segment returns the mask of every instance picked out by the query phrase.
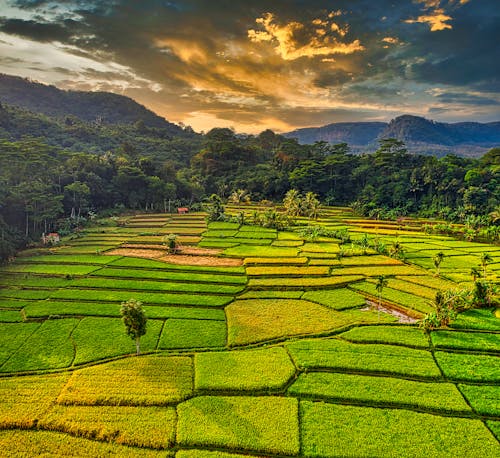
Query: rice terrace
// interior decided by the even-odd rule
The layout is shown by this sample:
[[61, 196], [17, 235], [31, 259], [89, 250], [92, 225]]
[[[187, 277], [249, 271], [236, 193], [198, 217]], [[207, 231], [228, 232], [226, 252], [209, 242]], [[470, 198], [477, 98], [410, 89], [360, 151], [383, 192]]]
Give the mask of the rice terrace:
[[[417, 322], [433, 311], [436, 292], [471, 287], [471, 267], [484, 268], [487, 280], [497, 284], [500, 271], [500, 246], [458, 240], [425, 231], [426, 220], [407, 219], [399, 222], [359, 219], [348, 208], [322, 207], [317, 221], [300, 218], [299, 225], [281, 231], [252, 224], [252, 218], [267, 209], [251, 205], [231, 206], [226, 208], [233, 222], [206, 222], [205, 213], [169, 214], [137, 214], [99, 222], [52, 248], [26, 250], [0, 270], [0, 454], [4, 456], [173, 456], [177, 458], [400, 456], [463, 457], [500, 457], [500, 314], [494, 305], [463, 311], [446, 328], [422, 330]], [[120, 314], [121, 303], [132, 298], [142, 302], [148, 320], [146, 333], [141, 340], [141, 355], [136, 357], [134, 341], [125, 334]], [[174, 233], [181, 252], [169, 254], [164, 240]], [[395, 248], [399, 257], [381, 253], [376, 244]], [[438, 252], [443, 253], [438, 276], [433, 260]], [[483, 253], [489, 253], [488, 262], [481, 263]]]

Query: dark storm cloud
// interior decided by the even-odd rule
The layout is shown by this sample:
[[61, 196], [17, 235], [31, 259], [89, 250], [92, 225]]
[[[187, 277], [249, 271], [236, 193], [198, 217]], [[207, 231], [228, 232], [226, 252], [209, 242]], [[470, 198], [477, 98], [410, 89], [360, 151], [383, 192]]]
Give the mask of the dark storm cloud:
[[437, 97], [441, 103], [455, 103], [467, 105], [471, 105], [486, 106], [490, 105], [494, 106], [499, 104], [499, 100], [494, 99], [475, 95], [471, 94], [461, 93], [446, 93], [438, 96]]
[[72, 33], [63, 25], [52, 23], [44, 23], [33, 20], [27, 20], [0, 18], [0, 31], [9, 34], [25, 37], [33, 40], [42, 42], [59, 41], [66, 41], [71, 37]]

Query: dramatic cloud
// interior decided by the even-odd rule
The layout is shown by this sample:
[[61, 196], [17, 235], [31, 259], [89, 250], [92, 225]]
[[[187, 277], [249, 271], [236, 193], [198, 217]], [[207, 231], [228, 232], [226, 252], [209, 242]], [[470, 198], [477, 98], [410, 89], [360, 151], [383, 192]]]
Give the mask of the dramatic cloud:
[[270, 42], [276, 53], [286, 60], [293, 60], [303, 57], [328, 56], [336, 54], [351, 54], [365, 49], [358, 39], [346, 43], [339, 41], [338, 37], [344, 38], [347, 33], [349, 27], [340, 25], [333, 21], [336, 16], [340, 16], [341, 12], [331, 12], [326, 19], [317, 18], [306, 24], [294, 21], [279, 25], [273, 13], [267, 13], [262, 17], [256, 19], [257, 24], [261, 25], [264, 30], [262, 31], [252, 29], [248, 30], [248, 36], [254, 43]]
[[66, 88], [90, 90], [107, 90], [130, 96], [172, 121], [186, 123], [201, 131], [216, 126], [234, 126], [238, 131], [255, 132], [268, 128], [282, 130], [346, 120], [386, 120], [403, 113], [431, 115], [442, 121], [457, 119], [496, 120], [500, 117], [497, 101], [500, 88], [500, 60], [498, 52], [500, 14], [495, 0], [468, 1], [460, 0], [377, 0], [279, 0], [269, 1], [183, 0], [111, 0], [107, 2], [78, 0], [0, 0], [0, 71], [32, 78]]
[[443, 9], [438, 9], [433, 10], [430, 14], [420, 16], [416, 19], [409, 19], [404, 22], [409, 23], [429, 23], [431, 31], [439, 31], [447, 29], [452, 29], [452, 26], [447, 22], [453, 19], [452, 17], [445, 14]]

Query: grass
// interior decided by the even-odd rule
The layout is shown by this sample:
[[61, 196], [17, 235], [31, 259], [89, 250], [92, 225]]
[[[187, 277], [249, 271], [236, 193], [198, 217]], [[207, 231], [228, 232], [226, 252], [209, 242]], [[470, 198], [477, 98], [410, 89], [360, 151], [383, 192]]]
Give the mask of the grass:
[[23, 321], [23, 318], [20, 312], [21, 311], [13, 310], [0, 310], [0, 323], [12, 323], [19, 322]]
[[402, 410], [388, 410], [365, 407], [354, 407], [304, 401], [300, 403], [302, 452], [305, 457], [332, 457], [345, 456], [368, 457], [399, 457], [420, 456], [446, 458], [454, 458], [460, 456], [471, 456], [472, 446], [475, 456], [493, 457], [498, 455], [498, 443], [481, 421], [477, 420], [439, 416]]
[[135, 292], [107, 290], [79, 289], [65, 289], [56, 291], [50, 295], [51, 299], [74, 300], [87, 300], [107, 302], [120, 302], [128, 300], [132, 297], [144, 303], [144, 305], [154, 304], [167, 305], [187, 305], [207, 307], [221, 307], [231, 302], [232, 297], [228, 296], [193, 294], [158, 293], [148, 292]]
[[422, 330], [413, 327], [405, 326], [366, 326], [354, 328], [342, 334], [341, 338], [354, 343], [375, 343], [401, 345], [417, 348], [423, 348], [427, 349], [429, 346], [429, 342], [426, 336]]
[[142, 280], [115, 279], [101, 278], [83, 278], [72, 281], [71, 288], [99, 288], [117, 290], [142, 290], [154, 292], [159, 291], [172, 292], [201, 293], [224, 294], [229, 294], [233, 295], [242, 291], [244, 286], [237, 286], [221, 284], [199, 283], [189, 283], [164, 281]]
[[474, 410], [480, 414], [500, 417], [500, 386], [486, 385], [469, 385], [459, 384], [458, 386], [460, 390], [468, 400]]
[[467, 354], [460, 354], [437, 351], [435, 354], [436, 360], [446, 377], [452, 380], [461, 381], [486, 382], [500, 382], [500, 367], [498, 356], [491, 356]]
[[[422, 313], [429, 313], [435, 310], [429, 303], [428, 300], [417, 296], [387, 287], [383, 288], [381, 296], [383, 301], [387, 301], [402, 305]], [[350, 286], [354, 289], [369, 294], [373, 299], [378, 301], [379, 292], [376, 289], [375, 283], [367, 282], [360, 282]]]
[[84, 254], [76, 255], [63, 255], [53, 254], [51, 255], [42, 255], [31, 257], [24, 257], [20, 259], [20, 263], [23, 264], [31, 262], [45, 264], [85, 264], [104, 265], [120, 259], [120, 256], [85, 255]]
[[404, 281], [421, 285], [431, 288], [442, 290], [454, 289], [458, 287], [456, 283], [434, 276], [427, 275], [425, 276], [398, 276], [397, 278]]
[[241, 267], [211, 266], [186, 265], [182, 264], [176, 264], [153, 260], [131, 257], [124, 257], [114, 262], [108, 267], [114, 267], [133, 268], [144, 269], [148, 271], [157, 271], [159, 270], [163, 272], [170, 271], [199, 272], [201, 273], [206, 272], [214, 274], [214, 273], [229, 274], [245, 274], [245, 269]]
[[224, 347], [226, 343], [226, 325], [224, 321], [197, 320], [193, 319], [168, 319], [164, 325], [158, 348], [163, 349], [176, 349], [203, 348]]
[[20, 347], [41, 325], [40, 323], [0, 323], [0, 367]]
[[[339, 328], [354, 323], [372, 323], [377, 322], [377, 314], [372, 312], [366, 312], [358, 310], [350, 310], [343, 312], [338, 312], [308, 301], [289, 299], [250, 299], [248, 300], [238, 300], [229, 305], [226, 309], [228, 325], [228, 346], [235, 346], [286, 338], [290, 336], [319, 334]], [[387, 315], [380, 320], [393, 321], [394, 317]]]
[[396, 265], [392, 266], [373, 266], [351, 267], [346, 267], [334, 269], [333, 274], [336, 275], [363, 275], [369, 277], [384, 275], [384, 276], [417, 275], [424, 275], [423, 271], [414, 267], [405, 265]]
[[20, 310], [29, 302], [20, 300], [10, 299], [0, 298], [0, 308], [3, 309], [7, 309]]
[[143, 356], [124, 359], [74, 371], [58, 399], [58, 403], [68, 405], [112, 405], [163, 406], [179, 402], [192, 394], [192, 380], [193, 374], [192, 359], [188, 357]]
[[386, 256], [378, 255], [374, 255], [366, 256], [363, 255], [359, 256], [343, 257], [341, 261], [342, 265], [347, 266], [384, 266], [403, 265], [401, 261]]
[[491, 351], [500, 352], [500, 335], [496, 334], [465, 332], [440, 330], [431, 332], [431, 338], [433, 345], [437, 348], [452, 348], [468, 350], [487, 351]]
[[0, 372], [15, 372], [62, 368], [67, 367], [72, 363], [74, 356], [74, 349], [71, 341], [70, 336], [80, 320], [76, 319], [63, 319], [59, 320], [48, 320], [43, 322], [24, 342], [0, 368]]
[[[222, 273], [205, 273], [188, 270], [184, 271], [156, 270], [133, 269], [131, 268], [126, 269], [120, 268], [104, 268], [93, 274], [96, 276], [125, 278], [165, 280], [178, 281], [186, 281], [200, 283], [218, 283], [237, 284], [241, 285], [246, 283], [246, 276], [242, 275], [229, 275]], [[204, 269], [210, 269], [208, 266]]]
[[245, 266], [256, 265], [300, 265], [307, 264], [307, 258], [299, 257], [274, 257], [270, 258], [264, 257], [247, 257], [244, 261]]
[[226, 256], [231, 257], [237, 257], [241, 258], [248, 257], [267, 257], [271, 258], [278, 257], [292, 257], [296, 256], [297, 252], [297, 248], [289, 247], [257, 246], [259, 245], [240, 245], [240, 246], [228, 248], [222, 253]]
[[101, 442], [77, 437], [73, 437], [63, 433], [47, 431], [24, 431], [13, 430], [9, 431], [0, 431], [0, 448], [6, 456], [30, 457], [29, 456], [73, 457], [92, 456], [96, 457], [107, 456], [111, 456], [149, 458], [157, 458], [165, 456], [165, 452], [145, 449], [131, 448], [126, 446]]
[[255, 267], [251, 267], [251, 266], [246, 268], [247, 275], [252, 276], [290, 276], [329, 275], [329, 268], [327, 267], [294, 266], [275, 266]]
[[275, 397], [215, 397], [201, 396], [182, 403], [178, 407], [177, 441], [181, 447], [216, 447], [282, 455], [295, 455], [299, 453], [298, 403], [295, 399]]
[[176, 458], [260, 458], [262, 457], [257, 457], [246, 454], [245, 455], [219, 451], [201, 450], [190, 449], [188, 450], [179, 450], [176, 454]]
[[51, 264], [13, 264], [4, 269], [6, 272], [27, 273], [33, 273], [53, 275], [86, 275], [100, 268], [99, 266], [91, 265], [52, 264]]
[[39, 421], [39, 427], [45, 429], [65, 432], [77, 436], [100, 441], [111, 442], [138, 447], [165, 449], [171, 447], [175, 440], [175, 431], [176, 413], [174, 408], [156, 407], [112, 406], [55, 406]]
[[237, 230], [220, 230], [210, 229], [200, 234], [204, 237], [211, 238], [228, 238], [235, 237], [238, 232]]
[[[81, 321], [73, 332], [72, 339], [76, 348], [76, 353], [73, 365], [77, 365], [102, 359], [125, 354], [135, 353], [135, 341], [126, 335], [124, 325], [121, 319], [117, 318], [85, 317]], [[150, 351], [155, 349], [158, 341], [162, 325], [162, 321], [150, 320], [147, 323], [147, 332], [141, 339], [141, 350], [145, 352]]]
[[339, 326], [339, 322], [334, 313], [317, 304], [301, 300], [287, 299], [250, 299], [232, 303], [226, 309], [228, 324], [228, 345], [233, 346], [297, 335], [323, 332]]
[[355, 344], [331, 338], [327, 339], [306, 340], [288, 344], [287, 347], [298, 366], [307, 369], [316, 369], [325, 368], [335, 370], [368, 372], [391, 375], [398, 375], [410, 377], [421, 377], [431, 379], [441, 379], [441, 373], [435, 363], [429, 351], [413, 349], [391, 345]]
[[189, 307], [163, 306], [146, 306], [144, 308], [148, 318], [165, 319], [171, 318], [184, 319], [208, 320], [225, 321], [225, 315], [224, 310]]
[[57, 288], [69, 286], [72, 281], [63, 277], [53, 277], [39, 276], [24, 274], [11, 274], [0, 279], [0, 285], [5, 286], [25, 287], [44, 288]]
[[496, 436], [497, 440], [499, 440], [500, 442], [500, 421], [487, 421], [486, 423], [494, 435]]
[[230, 391], [234, 390], [253, 391], [268, 391], [280, 389], [286, 384], [295, 373], [295, 368], [286, 351], [281, 347], [274, 347], [265, 349], [223, 352], [199, 353], [195, 355], [195, 390], [203, 390]]
[[338, 289], [328, 290], [308, 291], [303, 294], [302, 299], [312, 301], [336, 310], [341, 310], [359, 307], [366, 305], [366, 299], [362, 296], [346, 288], [336, 288]]
[[362, 279], [364, 277], [353, 275], [345, 276], [338, 276], [314, 278], [315, 277], [293, 278], [260, 278], [250, 279], [248, 283], [248, 287], [259, 288], [267, 288], [271, 287], [278, 288], [290, 287], [299, 288], [305, 288], [310, 287], [319, 288], [323, 287], [326, 288], [348, 284]]
[[301, 374], [288, 391], [290, 395], [301, 398], [326, 399], [345, 402], [366, 403], [381, 407], [390, 406], [402, 406], [408, 408], [426, 409], [458, 413], [470, 413], [471, 409], [453, 383], [439, 383], [415, 381], [385, 377], [377, 377], [355, 374], [309, 372]]
[[241, 230], [236, 234], [235, 239], [236, 240], [244, 240], [259, 239], [274, 240], [276, 237], [276, 233], [263, 231], [259, 231], [254, 229], [253, 231], [241, 231]]
[[224, 222], [210, 222], [208, 226], [209, 230], [238, 230], [240, 226], [238, 223]]
[[0, 377], [0, 399], [2, 400], [0, 412], [0, 429], [20, 428], [25, 429], [34, 427], [39, 419], [52, 405], [70, 376], [68, 373], [38, 376], [6, 377]]
[[23, 289], [11, 288], [0, 288], [0, 301], [4, 302], [4, 298], [10, 299], [31, 300], [40, 300], [48, 298], [52, 292], [48, 290]]
[[393, 289], [411, 294], [420, 297], [430, 300], [434, 300], [437, 290], [432, 288], [399, 279], [394, 279], [392, 278], [388, 280], [388, 286]]
[[238, 296], [238, 299], [292, 299], [300, 299], [304, 292], [299, 290], [293, 291], [265, 290], [253, 290], [244, 293]]
[[481, 330], [500, 331], [500, 319], [495, 316], [493, 309], [474, 309], [459, 314], [457, 318], [451, 323], [451, 327], [459, 329], [470, 329]]
[[93, 303], [56, 301], [45, 300], [28, 304], [24, 308], [24, 312], [27, 318], [34, 318], [56, 316], [83, 316], [87, 315], [96, 316], [120, 316], [120, 305], [118, 304]]

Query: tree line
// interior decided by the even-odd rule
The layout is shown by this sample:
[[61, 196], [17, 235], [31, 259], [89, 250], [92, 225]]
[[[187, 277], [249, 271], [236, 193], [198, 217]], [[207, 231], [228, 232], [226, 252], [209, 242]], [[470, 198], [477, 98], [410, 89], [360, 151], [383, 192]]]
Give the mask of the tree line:
[[184, 143], [183, 160], [169, 158], [165, 151], [161, 154], [151, 153], [151, 144], [143, 152], [138, 144], [131, 147], [126, 143], [104, 153], [70, 151], [43, 138], [0, 139], [0, 256], [3, 260], [12, 255], [16, 249], [40, 237], [41, 233], [56, 230], [65, 233], [99, 211], [112, 210], [170, 211], [177, 205], [195, 206], [215, 194], [224, 202], [230, 197], [237, 202], [239, 194], [254, 201], [268, 200], [280, 202], [291, 188], [304, 195], [314, 195], [325, 205], [351, 205], [358, 213], [372, 217], [394, 218], [410, 214], [433, 216], [452, 221], [462, 222], [475, 217], [478, 224], [498, 224], [500, 197], [500, 148], [492, 149], [480, 159], [465, 158], [451, 155], [442, 157], [408, 154], [403, 143], [394, 139], [383, 139], [374, 154], [353, 155], [345, 143], [333, 145], [323, 142], [305, 146], [268, 130], [258, 135], [238, 135], [232, 129], [216, 128], [190, 143]]

